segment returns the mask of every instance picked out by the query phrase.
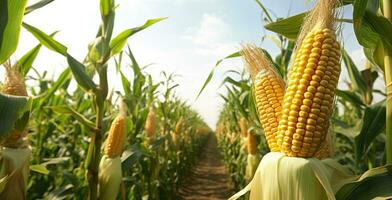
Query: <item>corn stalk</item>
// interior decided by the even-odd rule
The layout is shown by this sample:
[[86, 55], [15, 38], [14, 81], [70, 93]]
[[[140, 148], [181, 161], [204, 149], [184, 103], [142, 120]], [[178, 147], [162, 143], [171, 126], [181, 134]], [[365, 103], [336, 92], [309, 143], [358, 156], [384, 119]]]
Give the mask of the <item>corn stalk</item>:
[[[392, 53], [390, 49], [385, 47], [384, 54], [385, 77], [386, 87], [387, 98], [386, 105], [386, 156], [387, 164], [392, 164]], [[392, 1], [390, 0], [384, 0], [383, 3], [383, 9], [385, 17], [392, 23]]]

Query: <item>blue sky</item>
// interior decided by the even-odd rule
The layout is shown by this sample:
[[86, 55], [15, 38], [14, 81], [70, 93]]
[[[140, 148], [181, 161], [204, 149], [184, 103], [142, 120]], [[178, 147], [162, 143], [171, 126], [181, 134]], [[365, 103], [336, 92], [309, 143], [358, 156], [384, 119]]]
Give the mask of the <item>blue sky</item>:
[[[194, 100], [205, 79], [217, 60], [229, 54], [238, 50], [241, 43], [252, 42], [270, 51], [273, 56], [277, 51], [276, 46], [270, 41], [261, 42], [262, 35], [271, 34], [263, 28], [262, 12], [254, 0], [116, 0], [119, 6], [116, 12], [115, 35], [124, 29], [142, 25], [147, 18], [167, 17], [169, 18], [142, 32], [138, 33], [128, 41], [140, 65], [154, 64], [146, 70], [153, 75], [155, 80], [161, 80], [160, 71], [173, 72], [180, 75], [176, 80], [180, 84], [177, 94], [187, 101], [200, 113], [210, 126], [214, 127], [222, 102], [217, 93], [224, 91], [218, 88], [222, 80], [224, 72], [229, 69], [243, 70], [243, 66], [240, 59], [231, 60], [223, 63], [213, 80], [199, 99], [195, 102]], [[52, 4], [26, 16], [24, 21], [35, 26], [48, 33], [59, 30], [56, 39], [67, 46], [71, 54], [80, 60], [86, 55], [88, 43], [94, 39], [100, 21], [98, 0], [55, 0]], [[305, 0], [260, 0], [274, 16], [284, 17], [308, 10], [313, 4]], [[43, 48], [34, 66], [40, 71], [48, 70], [50, 76], [55, 77], [67, 66], [64, 58]], [[345, 46], [358, 64], [364, 61], [362, 52], [357, 44], [350, 25], [346, 25], [343, 32]], [[20, 58], [24, 53], [37, 44], [36, 40], [26, 31], [22, 29], [19, 47], [12, 59]], [[121, 82], [116, 76], [113, 64], [109, 69], [111, 78], [110, 86], [121, 91]], [[351, 18], [352, 9], [349, 7], [344, 10], [344, 18]], [[30, 5], [35, 1], [29, 1]]]

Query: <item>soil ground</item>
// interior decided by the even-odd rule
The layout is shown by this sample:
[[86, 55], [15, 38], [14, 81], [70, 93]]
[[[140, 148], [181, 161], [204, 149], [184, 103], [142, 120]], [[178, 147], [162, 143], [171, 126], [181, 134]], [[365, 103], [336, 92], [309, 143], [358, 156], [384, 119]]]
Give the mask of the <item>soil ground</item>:
[[216, 138], [212, 133], [198, 161], [191, 171], [186, 182], [179, 192], [179, 199], [186, 200], [220, 200], [227, 199], [234, 194], [233, 186], [232, 186], [228, 172], [222, 160], [222, 158], [217, 147], [217, 143]]

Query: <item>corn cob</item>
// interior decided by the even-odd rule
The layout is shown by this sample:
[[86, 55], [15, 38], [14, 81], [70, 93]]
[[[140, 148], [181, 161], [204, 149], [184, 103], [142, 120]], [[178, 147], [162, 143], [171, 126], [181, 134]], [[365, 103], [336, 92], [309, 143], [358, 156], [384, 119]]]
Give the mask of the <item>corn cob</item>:
[[316, 28], [310, 32], [306, 36], [296, 55], [293, 67], [289, 75], [288, 83], [288, 87], [284, 97], [282, 117], [279, 123], [279, 133], [277, 137], [277, 142], [283, 152], [289, 156], [310, 157], [317, 151], [319, 146], [324, 139], [328, 131], [330, 114], [332, 114], [332, 106], [340, 72], [340, 55], [339, 44], [337, 43], [335, 34], [331, 29], [327, 28], [322, 29]]
[[111, 125], [106, 143], [104, 151], [105, 155], [106, 155], [111, 158], [121, 156], [123, 149], [124, 142], [125, 138], [125, 115], [121, 114], [119, 114], [114, 120]]
[[254, 155], [257, 154], [257, 145], [255, 136], [253, 132], [251, 131], [248, 132], [247, 143], [247, 150], [248, 154]]
[[254, 85], [256, 104], [260, 120], [262, 124], [267, 141], [271, 151], [279, 151], [279, 148], [276, 142], [276, 134], [278, 131], [278, 123], [280, 119], [281, 115], [281, 103], [283, 99], [284, 91], [285, 84], [280, 76], [274, 69], [270, 62], [262, 52], [255, 46], [251, 45], [248, 45], [243, 48], [241, 53], [253, 79]]
[[242, 138], [243, 137], [247, 137], [247, 128], [248, 130], [247, 124], [247, 120], [243, 117], [242, 116], [239, 122], [239, 124]]
[[155, 129], [155, 111], [154, 113], [152, 105], [149, 109], [149, 113], [148, 113], [144, 129], [146, 133], [146, 136], [150, 138], [151, 137], [153, 136]]

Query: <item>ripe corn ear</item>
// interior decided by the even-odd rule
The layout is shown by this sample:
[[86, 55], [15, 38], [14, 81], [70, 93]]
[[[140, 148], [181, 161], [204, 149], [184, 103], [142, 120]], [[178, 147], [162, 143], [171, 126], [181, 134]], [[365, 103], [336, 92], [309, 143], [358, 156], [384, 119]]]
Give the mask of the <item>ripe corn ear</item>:
[[241, 133], [242, 138], [243, 137], [247, 137], [248, 128], [247, 121], [244, 117], [241, 117], [240, 122], [239, 120], [239, 125]]
[[336, 89], [340, 73], [340, 50], [334, 31], [328, 28], [321, 29], [317, 27], [307, 34], [297, 52], [295, 57], [294, 64], [290, 72], [288, 80], [288, 87], [285, 93], [281, 120], [279, 122], [279, 133], [277, 137], [277, 142], [281, 149], [286, 155], [302, 157], [312, 157], [318, 149], [321, 143], [325, 138], [328, 132], [329, 123], [329, 119], [332, 113], [332, 108]]
[[257, 144], [255, 136], [253, 132], [252, 131], [248, 131], [247, 143], [247, 147], [248, 151], [247, 149], [248, 154], [254, 155], [257, 154]]
[[152, 106], [149, 109], [149, 113], [148, 113], [144, 129], [147, 137], [151, 138], [153, 136], [155, 129], [156, 123], [155, 125], [156, 121], [156, 118], [155, 113]]
[[126, 107], [125, 103], [121, 100], [120, 108], [120, 112], [113, 121], [109, 131], [108, 137], [106, 141], [103, 158], [102, 156], [99, 167], [99, 177], [98, 175], [99, 183], [99, 199], [106, 200], [115, 200], [118, 194], [122, 179], [121, 156], [123, 149], [125, 139], [126, 129]]
[[245, 178], [248, 183], [251, 181], [256, 171], [258, 165], [261, 159], [260, 154], [257, 153], [257, 144], [255, 134], [252, 132], [254, 131], [249, 130], [247, 134], [247, 154], [248, 152], [247, 158], [247, 162], [245, 174]]
[[113, 120], [113, 121], [109, 131], [108, 137], [107, 138], [105, 147], [104, 152], [108, 157], [112, 158], [116, 157], [121, 156], [125, 139], [125, 127], [126, 125], [125, 120], [125, 116], [120, 114]]
[[279, 151], [279, 147], [276, 140], [278, 129], [278, 124], [281, 117], [282, 102], [284, 93], [285, 84], [280, 75], [275, 70], [270, 62], [262, 52], [254, 45], [245, 45], [241, 52], [244, 60], [249, 70], [254, 83], [254, 91], [259, 118], [262, 124], [269, 148], [273, 151]]

